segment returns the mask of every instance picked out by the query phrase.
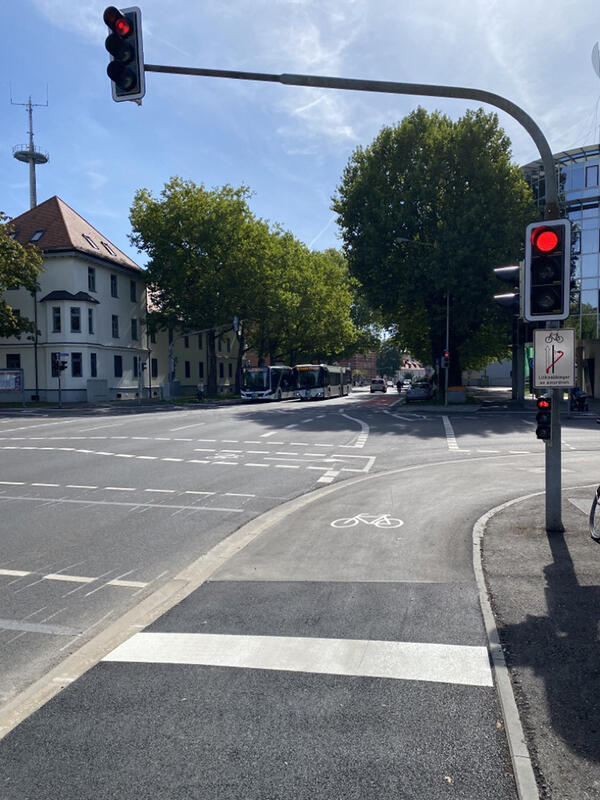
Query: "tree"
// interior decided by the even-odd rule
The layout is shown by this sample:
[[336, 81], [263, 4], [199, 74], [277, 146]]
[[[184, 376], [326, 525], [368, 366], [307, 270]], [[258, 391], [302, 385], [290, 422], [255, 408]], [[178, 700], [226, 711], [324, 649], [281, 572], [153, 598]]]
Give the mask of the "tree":
[[133, 231], [130, 237], [133, 244], [150, 256], [147, 268], [147, 280], [152, 308], [149, 324], [170, 330], [208, 330], [208, 392], [216, 393], [216, 331], [224, 325], [232, 324], [234, 316], [244, 320], [258, 278], [260, 249], [256, 245], [257, 231], [254, 218], [248, 206], [250, 191], [246, 185], [236, 188], [226, 185], [220, 189], [208, 190], [203, 186], [174, 176], [165, 186], [158, 200], [145, 188], [135, 194], [130, 214]]
[[30, 244], [23, 246], [10, 236], [12, 231], [9, 219], [4, 213], [0, 211], [0, 336], [4, 338], [12, 336], [19, 336], [26, 332], [33, 333], [35, 329], [34, 322], [25, 317], [18, 314], [1, 295], [8, 289], [22, 287], [33, 293], [37, 287], [37, 280], [42, 270], [42, 256], [40, 252], [34, 245]]
[[448, 298], [450, 313], [450, 383], [460, 383], [462, 369], [485, 358], [503, 358], [509, 351], [509, 330], [504, 313], [491, 299], [497, 288], [492, 268], [519, 261], [526, 224], [537, 217], [530, 190], [516, 166], [510, 163], [509, 139], [499, 127], [496, 114], [470, 110], [456, 123], [438, 112], [430, 114], [420, 107], [394, 128], [385, 127], [369, 147], [356, 149], [345, 169], [332, 206], [337, 213], [350, 273], [358, 279], [371, 306], [379, 312], [393, 333], [418, 358], [434, 363], [446, 345], [446, 312]]

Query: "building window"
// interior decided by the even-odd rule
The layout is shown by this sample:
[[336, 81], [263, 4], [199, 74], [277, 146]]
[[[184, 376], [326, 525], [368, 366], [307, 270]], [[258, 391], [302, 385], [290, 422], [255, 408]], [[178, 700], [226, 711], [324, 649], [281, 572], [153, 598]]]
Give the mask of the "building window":
[[231, 378], [232, 378], [232, 362], [228, 363], [228, 377]]
[[191, 376], [191, 362], [189, 361], [185, 361], [184, 366], [185, 374], [185, 378], [190, 378]]
[[137, 378], [139, 374], [139, 361], [137, 356], [133, 356], [133, 376]]
[[229, 338], [227, 338], [226, 341], [226, 347], [227, 353], [230, 353], [231, 349], [231, 342]]
[[52, 332], [56, 333], [61, 332], [61, 307], [52, 307]]
[[203, 345], [202, 342], [202, 334], [198, 334], [198, 347], [201, 351]]
[[132, 320], [131, 318], [131, 336], [132, 340], [137, 340], [138, 338], [138, 323], [137, 319], [133, 318]]
[[114, 377], [122, 377], [122, 356], [118, 355], [114, 355]]
[[83, 238], [87, 241], [90, 246], [96, 250], [99, 250], [99, 247], [97, 245], [90, 236], [86, 234], [82, 234]]
[[119, 320], [118, 315], [112, 315], [112, 337], [115, 338], [119, 338]]
[[224, 366], [223, 362], [220, 362], [219, 365], [219, 377], [222, 378], [224, 377]]
[[137, 301], [137, 292], [136, 283], [133, 279], [130, 282], [130, 299], [133, 303]]
[[82, 377], [82, 353], [78, 352], [73, 352], [71, 355], [71, 373], [72, 377]]
[[90, 374], [92, 378], [97, 377], [97, 353], [90, 353]]
[[45, 231], [46, 230], [42, 229], [34, 232], [30, 238], [29, 242], [37, 242], [41, 238]]
[[81, 311], [79, 307], [70, 307], [70, 313], [71, 333], [81, 333]]
[[6, 369], [21, 369], [21, 359], [20, 354], [6, 354]]
[[93, 335], [94, 331], [94, 323], [93, 310], [92, 308], [88, 308], [88, 333]]
[[88, 290], [96, 293], [96, 277], [95, 268], [92, 267], [88, 267]]
[[203, 362], [199, 362], [199, 378], [204, 378], [204, 364]]
[[591, 165], [586, 167], [585, 179], [586, 187], [597, 186], [598, 184], [598, 177], [599, 169], [598, 165]]
[[104, 247], [111, 255], [116, 256], [116, 254], [112, 248], [104, 241], [101, 241], [101, 242]]
[[158, 362], [157, 358], [152, 358], [151, 361], [151, 375], [154, 379], [158, 377]]
[[189, 348], [190, 344], [188, 335], [185, 335], [184, 338], [184, 348]]
[[116, 274], [111, 274], [110, 278], [111, 288], [111, 296], [114, 297], [118, 297], [118, 279]]

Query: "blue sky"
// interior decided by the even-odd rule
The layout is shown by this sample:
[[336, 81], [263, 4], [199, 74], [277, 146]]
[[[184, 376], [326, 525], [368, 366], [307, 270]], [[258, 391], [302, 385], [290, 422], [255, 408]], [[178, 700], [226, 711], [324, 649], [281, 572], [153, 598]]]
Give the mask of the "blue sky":
[[[330, 201], [354, 148], [370, 143], [384, 125], [394, 125], [419, 105], [457, 118], [475, 104], [466, 101], [311, 89], [245, 81], [146, 74], [146, 95], [141, 108], [132, 103], [113, 103], [105, 70], [108, 59], [102, 13], [108, 3], [83, 0], [2, 0], [5, 40], [1, 57], [3, 82], [0, 136], [0, 209], [14, 217], [29, 208], [28, 168], [12, 158], [12, 147], [27, 141], [28, 122], [25, 108], [9, 101], [45, 103], [47, 85], [49, 106], [34, 109], [35, 145], [51, 154], [49, 163], [37, 169], [37, 202], [58, 195], [143, 267], [146, 258], [130, 246], [128, 213], [135, 191], [142, 186], [158, 194], [169, 177], [178, 175], [209, 187], [246, 184], [255, 192], [250, 204], [255, 215], [281, 225], [313, 249], [341, 246]], [[277, 73], [286, 72], [473, 87], [503, 95], [523, 108], [540, 125], [554, 152], [596, 142], [600, 134], [600, 79], [592, 68], [591, 50], [600, 37], [600, 11], [596, 0], [454, 0], [450, 3], [429, 0], [283, 0], [140, 0], [146, 63]], [[497, 113], [511, 140], [514, 162], [522, 164], [539, 157], [534, 144], [522, 128], [502, 111]]]

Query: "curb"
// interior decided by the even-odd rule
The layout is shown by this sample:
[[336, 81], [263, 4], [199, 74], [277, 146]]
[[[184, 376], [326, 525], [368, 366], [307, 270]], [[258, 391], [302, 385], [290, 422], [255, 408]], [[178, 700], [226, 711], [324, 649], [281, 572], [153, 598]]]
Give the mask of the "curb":
[[500, 702], [515, 778], [519, 800], [539, 800], [539, 792], [537, 783], [513, 691], [509, 673], [500, 641], [488, 595], [482, 563], [482, 542], [487, 523], [493, 516], [522, 501], [544, 494], [544, 492], [534, 492], [508, 501], [492, 509], [478, 519], [473, 528], [472, 538], [473, 542], [473, 566], [488, 640], [489, 652], [497, 691]]

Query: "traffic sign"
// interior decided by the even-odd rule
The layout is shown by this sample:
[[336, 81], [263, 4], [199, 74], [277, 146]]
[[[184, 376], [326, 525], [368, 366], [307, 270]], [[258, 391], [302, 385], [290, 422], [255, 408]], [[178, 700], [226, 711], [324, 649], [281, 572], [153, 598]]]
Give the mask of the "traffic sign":
[[535, 329], [534, 334], [534, 386], [552, 388], [568, 388], [575, 385], [575, 331], [571, 329]]

